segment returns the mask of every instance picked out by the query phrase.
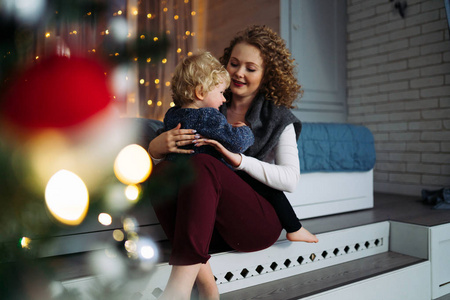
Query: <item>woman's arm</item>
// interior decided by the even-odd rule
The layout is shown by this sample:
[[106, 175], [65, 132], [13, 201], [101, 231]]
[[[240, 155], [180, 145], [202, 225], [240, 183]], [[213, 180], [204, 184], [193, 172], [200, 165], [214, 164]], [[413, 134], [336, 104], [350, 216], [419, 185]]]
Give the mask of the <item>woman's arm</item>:
[[300, 175], [300, 166], [295, 132], [294, 127], [291, 123], [285, 128], [280, 137], [277, 145], [274, 150], [275, 158], [274, 156], [275, 164], [264, 162], [252, 157], [242, 155], [242, 160], [240, 166], [236, 169], [245, 171], [251, 176], [263, 183], [273, 188], [284, 191], [293, 192], [297, 185]]
[[195, 130], [187, 129], [180, 129], [182, 124], [178, 124], [175, 128], [162, 133], [153, 139], [149, 144], [148, 151], [151, 157], [157, 160], [163, 159], [167, 153], [180, 153], [189, 154], [193, 153], [193, 150], [180, 149], [178, 147], [187, 145], [192, 144], [194, 140], [199, 138], [199, 135], [197, 135]]

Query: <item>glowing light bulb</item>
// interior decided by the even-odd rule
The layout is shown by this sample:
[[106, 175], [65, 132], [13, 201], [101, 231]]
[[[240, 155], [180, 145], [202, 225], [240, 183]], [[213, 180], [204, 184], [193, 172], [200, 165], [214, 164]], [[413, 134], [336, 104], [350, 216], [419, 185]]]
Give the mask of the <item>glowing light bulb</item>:
[[148, 14], [147, 15], [148, 20], [149, 19], [152, 18], [152, 14], [150, 13]]
[[142, 147], [136, 144], [131, 144], [122, 149], [116, 158], [114, 165], [114, 171], [116, 176], [122, 183], [127, 184], [136, 184], [142, 182], [146, 180], [150, 174], [152, 169], [152, 164], [149, 156], [146, 150]]
[[157, 104], [157, 106], [162, 106], [162, 101], [158, 101]]
[[141, 85], [145, 83], [145, 80], [144, 79], [140, 79], [140, 81], [139, 81]]
[[88, 191], [82, 179], [72, 172], [65, 170], [60, 170], [51, 177], [47, 184], [45, 191], [45, 198], [47, 207], [54, 218], [60, 222], [69, 225], [79, 225], [84, 219], [88, 211], [89, 201]]
[[174, 102], [171, 102], [170, 105], [170, 107], [174, 107], [175, 106]]
[[167, 63], [167, 59], [165, 58], [163, 59], [162, 60], [163, 65], [164, 64]]
[[148, 100], [147, 103], [150, 107], [153, 103], [153, 101], [152, 100]]
[[48, 31], [45, 35], [46, 38], [49, 38], [51, 35]]

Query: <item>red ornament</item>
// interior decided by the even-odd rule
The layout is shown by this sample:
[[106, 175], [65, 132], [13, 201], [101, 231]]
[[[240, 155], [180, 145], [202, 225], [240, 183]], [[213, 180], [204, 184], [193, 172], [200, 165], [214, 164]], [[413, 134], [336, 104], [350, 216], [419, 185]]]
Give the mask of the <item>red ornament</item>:
[[74, 57], [53, 56], [44, 59], [27, 70], [15, 81], [7, 92], [2, 110], [4, 115], [8, 120], [16, 125], [30, 129], [63, 128], [79, 124], [107, 107], [111, 101], [111, 95], [104, 70], [98, 62], [86, 58]]

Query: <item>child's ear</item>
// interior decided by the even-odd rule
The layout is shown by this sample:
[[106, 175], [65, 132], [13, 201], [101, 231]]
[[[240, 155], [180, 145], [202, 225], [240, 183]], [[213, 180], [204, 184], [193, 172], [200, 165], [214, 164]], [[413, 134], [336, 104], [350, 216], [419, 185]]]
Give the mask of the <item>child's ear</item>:
[[198, 100], [203, 100], [204, 96], [203, 88], [201, 86], [197, 86], [195, 89], [195, 96], [196, 96]]

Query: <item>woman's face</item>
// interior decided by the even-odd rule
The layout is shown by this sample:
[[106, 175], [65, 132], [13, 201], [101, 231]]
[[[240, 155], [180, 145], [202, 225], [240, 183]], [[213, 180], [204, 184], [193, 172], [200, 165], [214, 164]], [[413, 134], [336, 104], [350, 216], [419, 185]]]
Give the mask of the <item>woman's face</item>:
[[229, 72], [231, 79], [230, 87], [234, 97], [236, 96], [244, 98], [249, 98], [253, 99], [258, 92], [264, 73], [263, 61], [259, 49], [247, 43], [239, 43], [234, 46], [227, 67], [227, 71]]

